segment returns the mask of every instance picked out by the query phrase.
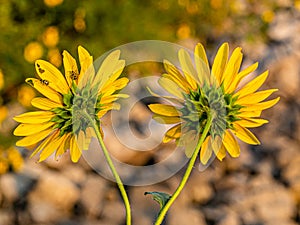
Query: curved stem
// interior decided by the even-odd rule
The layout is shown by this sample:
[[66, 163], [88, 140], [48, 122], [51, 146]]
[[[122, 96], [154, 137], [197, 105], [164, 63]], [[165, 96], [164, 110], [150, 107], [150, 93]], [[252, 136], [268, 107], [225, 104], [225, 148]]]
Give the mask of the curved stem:
[[201, 147], [206, 137], [211, 126], [212, 120], [211, 115], [209, 115], [205, 127], [201, 136], [199, 140], [191, 158], [188, 165], [184, 175], [180, 183], [175, 191], [164, 207], [161, 209], [159, 214], [156, 220], [155, 225], [159, 225], [162, 223], [165, 216], [171, 206], [177, 198], [183, 189], [190, 175]]
[[96, 124], [87, 112], [85, 115], [89, 120], [93, 126], [94, 129], [105, 157], [107, 162], [114, 177], [119, 189], [125, 205], [126, 215], [126, 225], [131, 225], [131, 209], [128, 197], [126, 191], [119, 175], [114, 165], [107, 149], [105, 145], [101, 134]]

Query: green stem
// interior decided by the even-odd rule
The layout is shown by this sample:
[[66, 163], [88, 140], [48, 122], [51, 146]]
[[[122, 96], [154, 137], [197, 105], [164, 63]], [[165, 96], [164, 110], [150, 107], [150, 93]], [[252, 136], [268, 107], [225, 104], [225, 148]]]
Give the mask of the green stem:
[[183, 189], [190, 175], [198, 155], [201, 147], [208, 133], [211, 126], [212, 120], [211, 115], [209, 115], [205, 127], [201, 136], [199, 140], [191, 158], [188, 165], [184, 175], [179, 185], [171, 197], [162, 209], [161, 209], [159, 214], [156, 220], [154, 225], [159, 225], [162, 223], [165, 216], [171, 206], [177, 198]]
[[119, 175], [114, 165], [107, 149], [105, 145], [101, 134], [96, 124], [87, 112], [85, 115], [89, 120], [93, 126], [94, 129], [97, 137], [101, 146], [103, 152], [107, 162], [115, 179], [119, 189], [125, 205], [126, 213], [126, 225], [131, 225], [131, 209], [128, 197], [126, 191]]

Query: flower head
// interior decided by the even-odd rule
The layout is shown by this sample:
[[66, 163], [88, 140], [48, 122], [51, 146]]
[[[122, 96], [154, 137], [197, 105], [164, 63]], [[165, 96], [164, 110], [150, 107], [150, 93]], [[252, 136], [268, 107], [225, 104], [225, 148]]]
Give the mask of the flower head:
[[164, 61], [164, 66], [167, 73], [162, 75], [159, 81], [160, 85], [175, 97], [170, 96], [165, 98], [173, 103], [173, 105], [159, 104], [152, 104], [148, 106], [154, 114], [153, 118], [161, 123], [168, 124], [176, 124], [167, 131], [163, 139], [165, 143], [175, 139], [178, 145], [186, 145], [186, 154], [189, 158], [193, 152], [198, 140], [202, 133], [209, 117], [213, 121], [210, 130], [201, 147], [200, 160], [205, 165], [211, 157], [213, 152], [220, 161], [226, 156], [226, 151], [233, 157], [238, 157], [240, 154], [240, 148], [238, 143], [236, 137], [246, 143], [256, 145], [260, 143], [256, 136], [247, 128], [259, 127], [269, 121], [259, 118], [262, 111], [273, 106], [279, 101], [279, 97], [272, 100], [263, 101], [278, 89], [257, 91], [265, 81], [268, 75], [268, 71], [261, 74], [240, 88], [238, 87], [243, 78], [256, 70], [258, 63], [255, 63], [245, 69], [240, 71], [242, 60], [241, 48], [235, 48], [228, 60], [229, 52], [229, 46], [225, 42], [218, 50], [211, 69], [203, 46], [199, 44], [195, 47], [193, 63], [188, 53], [182, 49], [179, 52], [179, 59], [182, 70], [182, 72], [168, 61]]
[[76, 61], [67, 51], [63, 52], [64, 75], [53, 65], [43, 60], [37, 60], [35, 63], [36, 72], [40, 79], [29, 78], [25, 81], [33, 87], [45, 97], [35, 97], [30, 103], [40, 111], [28, 112], [14, 118], [16, 121], [22, 123], [14, 130], [14, 135], [19, 136], [27, 136], [15, 143], [18, 146], [37, 146], [31, 156], [41, 152], [39, 161], [43, 161], [55, 152], [55, 158], [65, 153], [69, 148], [72, 162], [77, 162], [81, 155], [81, 150], [87, 150], [92, 136], [94, 136], [93, 124], [94, 122], [101, 131], [100, 122], [100, 118], [108, 111], [119, 106], [115, 102], [118, 98], [126, 96], [115, 92], [126, 86], [128, 82], [127, 77], [119, 78], [125, 65], [125, 61], [119, 59], [120, 55], [120, 51], [115, 51], [109, 54], [104, 60], [96, 74], [93, 62], [93, 58], [83, 47], [79, 46], [78, 51], [80, 66], [80, 70], [78, 69]]

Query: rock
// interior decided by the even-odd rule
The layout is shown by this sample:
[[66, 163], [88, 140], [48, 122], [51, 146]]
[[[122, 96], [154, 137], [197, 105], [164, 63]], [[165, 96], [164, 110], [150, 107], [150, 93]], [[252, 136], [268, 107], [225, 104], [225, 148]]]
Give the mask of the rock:
[[65, 212], [62, 211], [51, 204], [51, 203], [43, 201], [35, 201], [31, 200], [31, 203], [29, 207], [29, 211], [31, 215], [33, 220], [38, 223], [43, 223], [56, 222], [60, 220], [65, 217]]
[[75, 204], [79, 198], [80, 193], [78, 187], [62, 175], [60, 173], [47, 171], [40, 178], [35, 189], [30, 193], [28, 197], [29, 205], [29, 211], [35, 221], [42, 223], [42, 222], [57, 221], [61, 218], [69, 215]]
[[273, 65], [270, 65], [270, 74], [274, 74], [273, 75], [272, 79], [276, 79], [276, 86], [279, 90], [278, 94], [281, 96], [288, 97], [296, 97], [299, 89], [300, 80], [299, 75], [299, 57], [294, 56], [296, 55], [290, 55], [292, 56], [287, 56], [280, 59], [280, 61], [276, 61]]
[[195, 209], [190, 207], [190, 208], [179, 208], [171, 210], [167, 218], [167, 224], [169, 225], [190, 224], [205, 225], [207, 224], [205, 220], [204, 216], [199, 209]]
[[271, 25], [268, 31], [268, 35], [273, 39], [277, 41], [287, 41], [289, 38], [290, 40], [291, 34], [293, 34], [299, 32], [299, 27], [296, 20], [291, 20], [290, 13], [291, 12], [286, 11], [282, 11], [278, 13], [277, 13], [274, 21]]
[[283, 170], [282, 176], [283, 176], [290, 186], [294, 197], [296, 202], [299, 203], [300, 203], [300, 172], [299, 168], [300, 162], [300, 152], [299, 154], [294, 156]]
[[190, 201], [192, 201], [199, 204], [204, 204], [206, 203], [213, 197], [214, 193], [213, 189], [207, 181], [203, 179], [201, 179], [201, 175], [203, 174], [195, 173], [190, 177], [190, 179], [187, 184], [186, 187], [183, 192], [184, 192], [183, 196], [184, 194], [188, 195], [190, 199]]
[[4, 209], [1, 209], [0, 212], [0, 224], [3, 225], [12, 225], [14, 224], [13, 220], [14, 216], [12, 213], [12, 212], [9, 211]]
[[[234, 210], [245, 220], [245, 215], [252, 211], [252, 212], [259, 221], [263, 221], [265, 223], [276, 220], [281, 221], [286, 221], [290, 220], [293, 216], [295, 212], [295, 203], [292, 196], [289, 191], [284, 188], [283, 186], [278, 184], [268, 177], [269, 176], [262, 175], [256, 177], [250, 181], [245, 189], [245, 195], [240, 197], [239, 201], [234, 204]], [[232, 194], [234, 195], [234, 190]]]
[[104, 204], [104, 197], [106, 193], [105, 193], [107, 189], [105, 180], [101, 177], [96, 175], [89, 175], [83, 185], [80, 198], [80, 201], [86, 210], [87, 216], [92, 218], [98, 216], [101, 212], [103, 210]]
[[73, 182], [77, 184], [82, 184], [86, 179], [86, 174], [84, 170], [80, 165], [76, 164], [71, 164], [64, 166], [64, 168], [62, 170], [62, 174], [66, 177]]
[[[273, 142], [274, 148], [276, 148], [278, 153], [278, 157], [276, 159], [280, 168], [289, 168], [290, 162], [293, 161], [294, 158], [296, 158], [300, 157], [299, 146], [298, 142], [286, 136], [280, 136], [282, 137], [275, 138]], [[288, 174], [283, 175], [286, 176], [288, 176]]]
[[124, 224], [125, 222], [125, 207], [123, 203], [123, 202], [118, 201], [110, 202], [106, 201], [108, 202], [105, 202], [105, 205], [102, 212], [101, 217], [104, 221], [108, 221], [107, 225], [108, 224], [115, 225]]
[[15, 175], [11, 173], [9, 173], [1, 175], [0, 180], [0, 189], [2, 193], [4, 199], [11, 203], [15, 201], [19, 196], [17, 184]]
[[240, 225], [240, 220], [238, 215], [237, 214], [237, 213], [230, 211], [232, 212], [227, 212], [225, 217], [218, 222], [217, 225]]

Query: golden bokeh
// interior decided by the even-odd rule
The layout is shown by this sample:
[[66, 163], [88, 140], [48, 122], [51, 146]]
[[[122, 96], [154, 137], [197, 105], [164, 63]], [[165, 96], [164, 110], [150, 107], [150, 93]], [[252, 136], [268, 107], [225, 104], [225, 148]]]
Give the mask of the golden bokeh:
[[274, 12], [270, 10], [267, 10], [263, 12], [261, 18], [262, 16], [262, 20], [267, 23], [271, 23], [274, 19]]
[[178, 29], [176, 33], [179, 40], [180, 39], [186, 39], [190, 37], [191, 35], [191, 31], [190, 27], [186, 24], [181, 24]]
[[6, 118], [8, 114], [8, 111], [6, 106], [0, 106], [0, 126], [1, 124]]
[[32, 63], [36, 60], [41, 58], [43, 54], [43, 49], [42, 45], [38, 42], [31, 42], [25, 47], [24, 52], [24, 57], [27, 62]]
[[1, 91], [4, 86], [4, 73], [3, 75], [1, 68], [0, 71], [0, 89]]
[[42, 36], [42, 39], [45, 46], [50, 47], [54, 47], [58, 44], [59, 40], [59, 31], [57, 27], [55, 26], [49, 26], [51, 27], [47, 27]]
[[36, 95], [33, 89], [27, 85], [23, 85], [19, 88], [18, 93], [18, 102], [24, 106], [27, 107], [31, 106], [31, 101]]
[[48, 6], [49, 7], [54, 7], [59, 5], [63, 3], [63, 0], [44, 0], [44, 4]]
[[48, 58], [49, 62], [57, 67], [60, 67], [62, 63], [62, 57], [60, 51], [56, 48], [52, 49], [51, 48], [48, 52]]

